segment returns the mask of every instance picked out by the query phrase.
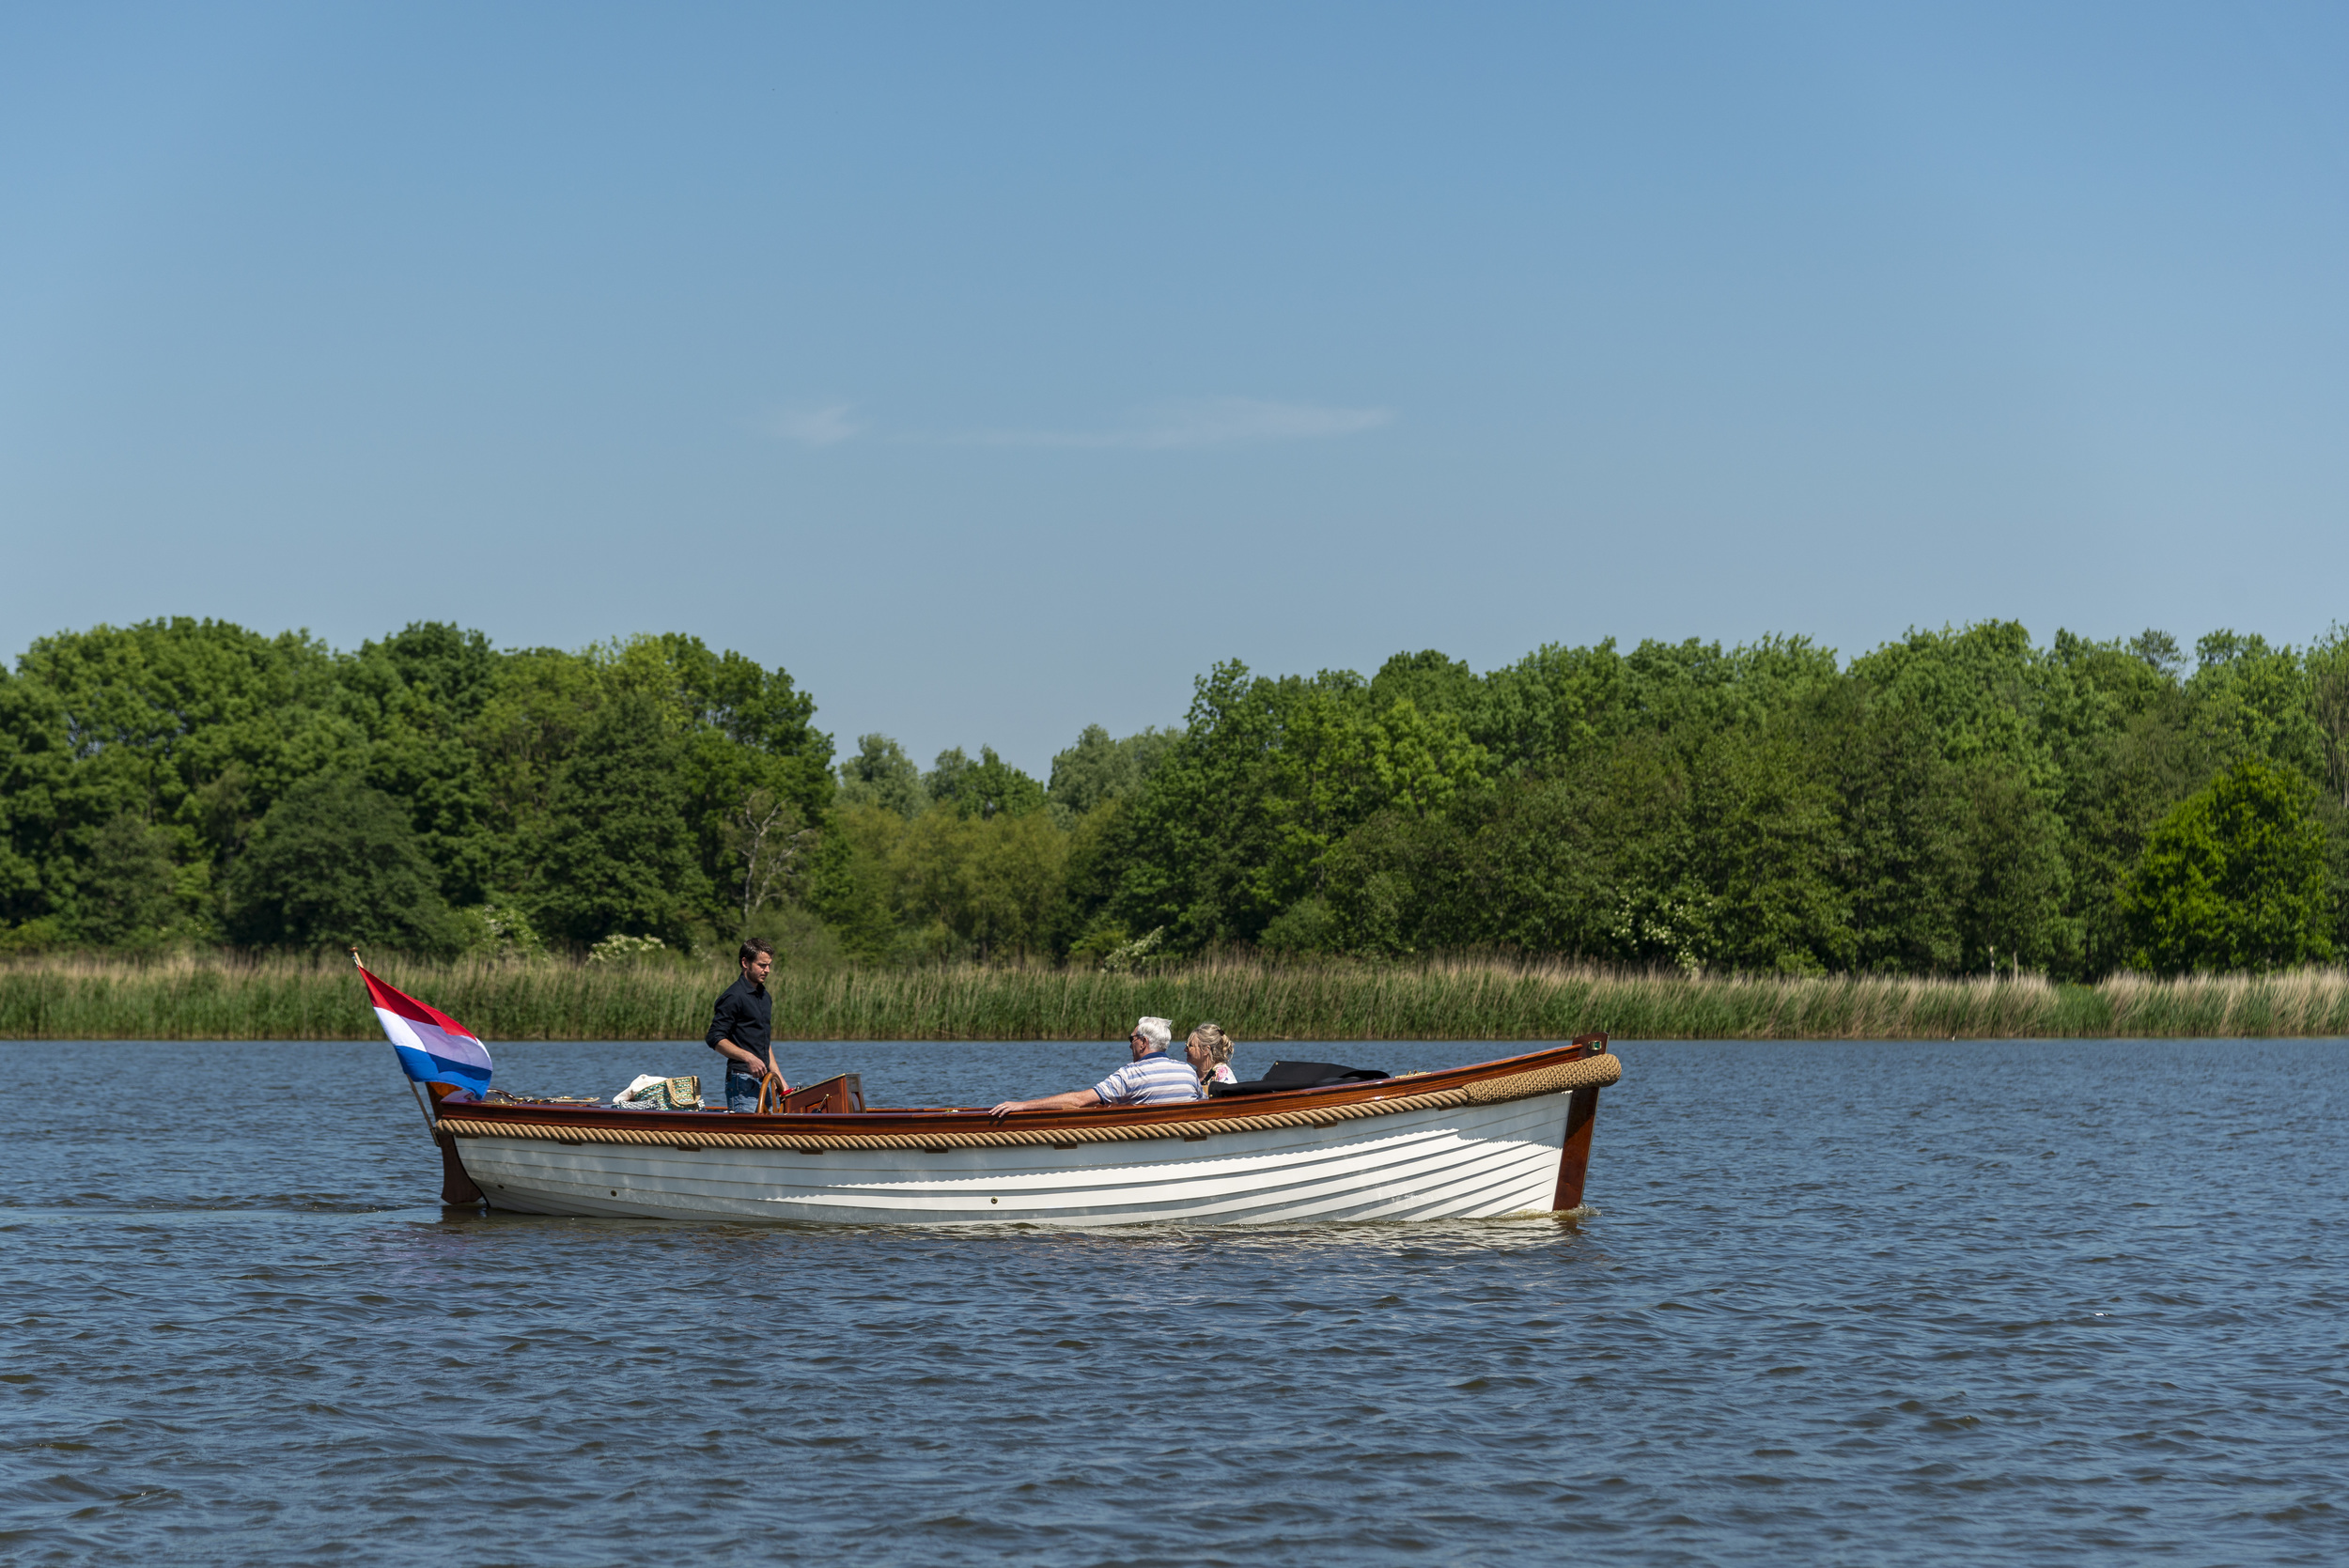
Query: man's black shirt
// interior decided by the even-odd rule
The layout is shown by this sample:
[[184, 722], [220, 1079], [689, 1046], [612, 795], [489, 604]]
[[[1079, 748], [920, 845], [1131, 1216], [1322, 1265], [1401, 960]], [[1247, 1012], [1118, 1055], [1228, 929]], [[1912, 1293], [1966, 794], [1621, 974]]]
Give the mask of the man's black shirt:
[[[771, 1038], [771, 994], [762, 986], [756, 986], [746, 976], [739, 980], [717, 999], [707, 1043], [714, 1051], [726, 1040], [766, 1061]], [[731, 1056], [723, 1058], [729, 1071], [747, 1071]]]

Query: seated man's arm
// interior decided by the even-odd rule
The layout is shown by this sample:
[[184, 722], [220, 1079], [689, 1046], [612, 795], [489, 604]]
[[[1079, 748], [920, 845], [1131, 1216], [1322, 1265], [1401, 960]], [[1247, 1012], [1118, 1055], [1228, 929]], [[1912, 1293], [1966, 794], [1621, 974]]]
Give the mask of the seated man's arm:
[[1086, 1089], [1035, 1099], [1003, 1102], [990, 1109], [989, 1115], [1000, 1118], [1009, 1112], [1026, 1110], [1076, 1110], [1085, 1109], [1102, 1103], [1097, 1089]]

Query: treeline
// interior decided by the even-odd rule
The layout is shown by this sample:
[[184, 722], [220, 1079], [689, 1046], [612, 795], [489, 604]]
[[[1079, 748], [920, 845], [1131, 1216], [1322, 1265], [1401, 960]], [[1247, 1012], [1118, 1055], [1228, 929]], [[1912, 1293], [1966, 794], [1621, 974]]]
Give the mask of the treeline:
[[737, 929], [747, 899], [773, 901], [806, 857], [832, 800], [830, 739], [813, 728], [814, 703], [785, 674], [683, 636], [649, 636], [573, 651], [494, 649], [480, 632], [426, 624], [342, 654], [301, 633], [266, 637], [226, 623], [177, 619], [57, 635], [36, 642], [0, 686], [0, 910], [14, 946], [215, 943], [272, 950], [354, 941], [429, 954], [586, 946], [617, 934], [683, 944]]
[[1912, 635], [1844, 663], [1806, 641], [1549, 647], [1482, 675], [1437, 652], [1397, 655], [1368, 679], [1348, 671], [1267, 678], [1228, 663], [1199, 678], [1186, 724], [1119, 738], [1089, 726], [1038, 781], [983, 748], [918, 764], [885, 736], [865, 736], [841, 763], [790, 675], [682, 636], [644, 636], [579, 651], [494, 649], [480, 633], [428, 623], [343, 654], [306, 638], [177, 619], [43, 638], [0, 683], [0, 943], [18, 949], [226, 944], [282, 952], [356, 940], [437, 955], [569, 951], [607, 956], [726, 949], [745, 931], [779, 937], [801, 967], [1039, 959], [1117, 971], [1214, 950], [1384, 959], [1468, 948], [1719, 972], [1951, 974], [2002, 970], [2089, 980], [2119, 970], [2270, 970], [2349, 952], [2349, 636], [2339, 629], [2302, 648], [2219, 631], [2186, 654], [2164, 633], [2102, 644], [2061, 633], [2045, 648], [2010, 622]]

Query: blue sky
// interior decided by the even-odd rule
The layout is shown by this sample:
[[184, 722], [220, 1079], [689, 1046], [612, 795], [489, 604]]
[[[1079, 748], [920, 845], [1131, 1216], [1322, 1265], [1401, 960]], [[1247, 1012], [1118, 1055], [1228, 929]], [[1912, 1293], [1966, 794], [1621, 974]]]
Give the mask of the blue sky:
[[1089, 721], [1121, 732], [1181, 719], [1193, 675], [1223, 658], [1269, 671], [1374, 667], [1394, 650], [1436, 646], [1486, 669], [1548, 641], [1807, 634], [1849, 655], [1916, 627], [2006, 616], [2098, 637], [2232, 627], [2304, 642], [2349, 612], [2349, 9], [2310, 7], [474, 6], [9, 7], [0, 32], [0, 651], [57, 629], [183, 613], [355, 643], [418, 619], [454, 619], [521, 646], [676, 629], [790, 668], [841, 743], [879, 729], [920, 754], [987, 742], [1037, 772]]

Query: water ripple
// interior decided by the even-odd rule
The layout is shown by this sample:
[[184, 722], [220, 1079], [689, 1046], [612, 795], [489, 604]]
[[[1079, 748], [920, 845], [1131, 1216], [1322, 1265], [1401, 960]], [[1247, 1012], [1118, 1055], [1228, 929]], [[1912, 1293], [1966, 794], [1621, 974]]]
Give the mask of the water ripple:
[[[382, 1047], [241, 1047], [251, 1080], [356, 1082], [351, 1115], [334, 1123], [205, 1105], [207, 1077], [186, 1047], [8, 1046], [21, 1082], [79, 1058], [157, 1092], [106, 1111], [17, 1106], [0, 1228], [0, 1553], [12, 1562], [612, 1562], [1488, 1563], [2326, 1562], [2340, 1558], [2349, 1440], [2339, 1043], [2248, 1043], [2209, 1058], [2185, 1044], [1634, 1045], [1600, 1115], [1589, 1213], [1578, 1219], [967, 1235], [905, 1230], [574, 1220], [444, 1213], [429, 1202], [438, 1163]], [[1097, 1047], [801, 1046], [800, 1070], [859, 1067], [876, 1096], [966, 1102], [1088, 1081]], [[613, 1087], [679, 1054], [642, 1046], [502, 1048], [501, 1078], [558, 1090]]]

